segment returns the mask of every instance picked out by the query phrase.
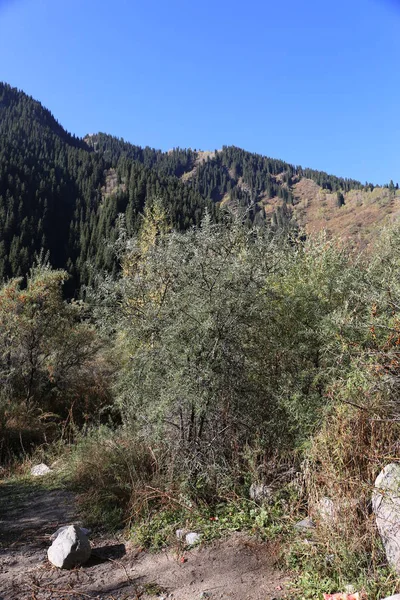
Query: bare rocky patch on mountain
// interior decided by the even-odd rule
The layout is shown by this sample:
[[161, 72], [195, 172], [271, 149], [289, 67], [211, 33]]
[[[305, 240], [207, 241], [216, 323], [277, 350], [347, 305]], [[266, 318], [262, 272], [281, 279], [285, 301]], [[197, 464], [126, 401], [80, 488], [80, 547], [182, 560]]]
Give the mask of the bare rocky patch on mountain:
[[196, 176], [199, 165], [200, 165], [208, 160], [214, 159], [218, 151], [198, 151], [195, 162], [194, 161], [193, 168], [189, 171], [184, 173], [181, 177], [182, 181], [186, 182], [191, 179], [192, 179]]
[[293, 210], [296, 221], [309, 234], [324, 231], [331, 237], [339, 237], [343, 240], [347, 240], [360, 249], [364, 248], [376, 239], [381, 228], [398, 219], [400, 212], [400, 192], [378, 187], [372, 190], [351, 190], [344, 194], [345, 204], [339, 208], [337, 201], [337, 194], [324, 190], [313, 181], [309, 179], [303, 178], [293, 186], [294, 205]]

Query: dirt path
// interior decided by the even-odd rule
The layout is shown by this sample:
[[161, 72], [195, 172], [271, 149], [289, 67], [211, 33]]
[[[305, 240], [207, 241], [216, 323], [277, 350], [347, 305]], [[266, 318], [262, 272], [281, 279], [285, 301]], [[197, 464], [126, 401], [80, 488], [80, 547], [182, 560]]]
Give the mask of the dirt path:
[[100, 536], [92, 538], [92, 557], [85, 566], [69, 571], [58, 570], [48, 563], [46, 556], [50, 536], [59, 526], [73, 522], [78, 523], [73, 493], [62, 490], [41, 490], [31, 484], [0, 483], [0, 600], [83, 600], [96, 598], [104, 600], [148, 600], [158, 598], [181, 600], [196, 600], [202, 598], [225, 600], [269, 600], [282, 596], [285, 577], [274, 568], [271, 553], [266, 546], [245, 536], [237, 534], [208, 546], [201, 547], [185, 552], [185, 562], [181, 562], [173, 550], [160, 553], [156, 555], [142, 552], [120, 538]]

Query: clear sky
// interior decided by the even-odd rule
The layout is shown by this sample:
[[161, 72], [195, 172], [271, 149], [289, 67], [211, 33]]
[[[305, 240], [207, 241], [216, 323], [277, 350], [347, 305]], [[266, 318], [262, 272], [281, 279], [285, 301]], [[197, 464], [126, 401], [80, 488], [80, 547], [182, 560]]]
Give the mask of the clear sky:
[[343, 176], [380, 183], [400, 180], [400, 0], [201, 0], [0, 0], [0, 79], [25, 91], [48, 107], [64, 127], [79, 136], [101, 130], [137, 144], [166, 149], [178, 146], [205, 149], [213, 149], [232, 144], [273, 157]]

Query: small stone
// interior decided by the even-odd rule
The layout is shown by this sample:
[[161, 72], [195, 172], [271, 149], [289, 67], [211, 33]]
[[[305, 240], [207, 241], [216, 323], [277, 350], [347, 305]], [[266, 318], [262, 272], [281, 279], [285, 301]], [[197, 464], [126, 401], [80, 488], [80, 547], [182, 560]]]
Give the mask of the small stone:
[[383, 599], [384, 600], [400, 600], [400, 594], [397, 594], [390, 596]]
[[32, 467], [30, 473], [34, 476], [42, 476], [52, 472], [52, 468], [51, 470], [46, 464], [42, 463]]
[[320, 517], [323, 522], [327, 524], [331, 523], [335, 521], [337, 517], [337, 508], [332, 500], [325, 496], [320, 499], [318, 506], [318, 512]]
[[314, 548], [317, 544], [317, 542], [313, 540], [307, 539], [309, 538], [304, 538], [302, 541], [303, 544], [309, 546], [313, 546]]
[[354, 594], [356, 590], [354, 586], [355, 585], [349, 584], [347, 585], [345, 585], [344, 589], [345, 593], [350, 594]]
[[295, 524], [294, 527], [295, 529], [300, 531], [309, 530], [315, 529], [316, 527], [315, 523], [313, 522], [311, 518], [307, 517], [308, 518], [303, 519]]
[[325, 556], [325, 561], [327, 565], [332, 565], [334, 563], [335, 555], [333, 554], [329, 554]]
[[69, 569], [85, 563], [89, 559], [91, 552], [91, 547], [88, 539], [81, 530], [81, 528], [75, 525], [70, 525], [60, 532], [48, 550], [48, 560], [55, 566], [64, 569]]
[[185, 539], [186, 545], [191, 546], [198, 544], [201, 540], [201, 535], [195, 532], [190, 532], [186, 534]]
[[250, 487], [249, 492], [250, 497], [254, 502], [258, 503], [262, 503], [266, 501], [271, 501], [274, 493], [272, 488], [262, 483], [258, 484], [253, 482]]

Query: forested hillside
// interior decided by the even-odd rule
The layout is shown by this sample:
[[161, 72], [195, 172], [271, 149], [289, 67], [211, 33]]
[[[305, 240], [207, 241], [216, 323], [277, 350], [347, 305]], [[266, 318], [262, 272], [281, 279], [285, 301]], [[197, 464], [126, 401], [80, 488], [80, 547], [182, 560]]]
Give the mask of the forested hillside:
[[[150, 199], [160, 195], [167, 205], [172, 224], [179, 229], [198, 223], [206, 207], [214, 214], [214, 206], [166, 170], [154, 169], [144, 161], [121, 157], [119, 161], [106, 153], [96, 152], [83, 141], [67, 133], [48, 111], [31, 98], [5, 84], [0, 84], [0, 278], [26, 274], [36, 254], [43, 250], [49, 253], [52, 266], [65, 267], [73, 276], [74, 289], [87, 279], [87, 262], [92, 262], [99, 268], [113, 268], [114, 264], [105, 241], [115, 239], [115, 222], [119, 213], [125, 213], [128, 231], [135, 231], [138, 214]], [[123, 171], [125, 183], [107, 194], [105, 188], [115, 163]]]
[[[39, 251], [48, 252], [52, 266], [65, 269], [72, 275], [68, 293], [76, 293], [82, 283], [90, 281], [92, 267], [115, 271], [117, 264], [110, 247], [117, 237], [116, 225], [118, 214], [124, 214], [127, 233], [131, 236], [139, 227], [138, 215], [156, 198], [161, 198], [172, 228], [182, 231], [199, 224], [206, 209], [216, 218], [220, 207], [235, 202], [246, 208], [248, 221], [274, 228], [311, 226], [317, 221], [317, 230], [327, 226], [327, 221], [357, 193], [357, 207], [362, 205], [367, 194], [369, 207], [373, 203], [380, 208], [377, 215], [369, 216], [369, 226], [388, 212], [392, 212], [396, 190], [394, 185], [383, 193], [377, 192], [372, 185], [328, 175], [323, 172], [297, 167], [281, 161], [250, 153], [235, 147], [224, 147], [219, 151], [202, 152], [189, 149], [175, 149], [168, 152], [136, 146], [106, 134], [87, 135], [83, 140], [67, 133], [47, 109], [27, 95], [5, 84], [0, 84], [0, 278], [25, 275]], [[303, 185], [309, 181], [313, 186]]]

